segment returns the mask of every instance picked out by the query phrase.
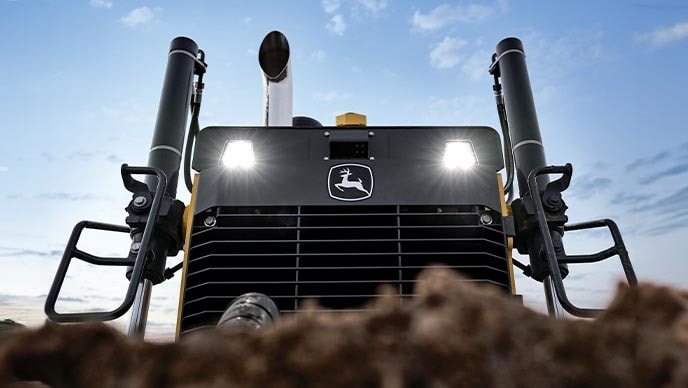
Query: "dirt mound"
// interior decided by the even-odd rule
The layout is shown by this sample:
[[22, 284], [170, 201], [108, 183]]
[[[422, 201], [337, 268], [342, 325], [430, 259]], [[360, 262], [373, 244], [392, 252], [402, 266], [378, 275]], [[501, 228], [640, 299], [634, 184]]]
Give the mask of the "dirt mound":
[[6, 334], [8, 334], [17, 329], [24, 328], [24, 325], [21, 324], [9, 319], [3, 319], [5, 320], [0, 320], [0, 337]]
[[0, 385], [20, 380], [39, 380], [56, 387], [450, 387], [470, 386], [491, 387], [688, 387], [688, 294], [664, 287], [646, 284], [633, 289], [620, 287], [606, 314], [593, 321], [574, 320], [556, 321], [534, 312], [491, 290], [459, 282], [453, 273], [430, 269], [422, 274], [418, 287], [419, 297], [401, 307], [383, 296], [376, 302], [376, 309], [360, 316], [335, 319], [307, 313], [297, 320], [285, 320], [273, 328], [260, 332], [210, 331], [192, 336], [177, 344], [152, 344], [131, 340], [102, 324], [64, 325], [49, 324], [38, 330], [23, 330], [0, 341]]

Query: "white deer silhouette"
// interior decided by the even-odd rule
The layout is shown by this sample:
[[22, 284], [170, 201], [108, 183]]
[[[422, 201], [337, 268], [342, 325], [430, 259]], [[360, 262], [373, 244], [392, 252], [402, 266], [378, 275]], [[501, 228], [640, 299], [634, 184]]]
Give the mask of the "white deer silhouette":
[[343, 180], [339, 183], [335, 184], [335, 187], [344, 193], [344, 188], [354, 188], [359, 191], [361, 191], [370, 196], [370, 192], [363, 187], [362, 181], [359, 177], [357, 181], [349, 181], [348, 177], [352, 175], [351, 170], [347, 168], [340, 171], [340, 176]]

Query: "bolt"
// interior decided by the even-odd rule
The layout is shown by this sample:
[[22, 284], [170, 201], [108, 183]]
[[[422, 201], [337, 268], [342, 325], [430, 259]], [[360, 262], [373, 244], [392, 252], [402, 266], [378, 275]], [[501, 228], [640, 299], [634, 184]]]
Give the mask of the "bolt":
[[147, 201], [146, 197], [144, 196], [136, 196], [133, 201], [133, 205], [137, 207], [143, 207], [146, 205]]
[[544, 200], [544, 204], [547, 209], [552, 211], [556, 211], [560, 209], [562, 206], [562, 201], [561, 194], [553, 194], [555, 195], [550, 195], [545, 197]]
[[375, 160], [375, 157], [374, 156], [370, 156], [369, 159], [370, 160]]
[[326, 162], [327, 161], [329, 160], [329, 156], [328, 158], [327, 156], [323, 158]]
[[204, 225], [208, 227], [214, 227], [216, 224], [216, 218], [213, 216], [207, 216], [204, 221]]
[[480, 220], [481, 224], [485, 225], [489, 225], [493, 223], [493, 219], [492, 216], [486, 213], [485, 213], [480, 216]]
[[331, 132], [328, 131], [324, 132], [324, 136], [327, 137], [331, 136], [330, 135], [330, 133]]
[[133, 242], [131, 245], [131, 252], [134, 253], [138, 253], [139, 249], [140, 251], [141, 243], [139, 242]]
[[369, 131], [368, 136], [370, 137], [372, 137], [376, 134], [372, 131]]
[[442, 213], [443, 211], [444, 210], [440, 207], [436, 209], [437, 213]]

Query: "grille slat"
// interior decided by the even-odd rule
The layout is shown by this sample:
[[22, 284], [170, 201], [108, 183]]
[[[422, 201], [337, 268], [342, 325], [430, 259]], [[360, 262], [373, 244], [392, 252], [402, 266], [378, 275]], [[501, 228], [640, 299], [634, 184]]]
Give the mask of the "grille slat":
[[[428, 255], [433, 256], [450, 255], [469, 256], [489, 254], [489, 253], [476, 251], [470, 252], [453, 252], [449, 251], [447, 252], [404, 252], [400, 253], [394, 252], [356, 252], [356, 254], [370, 256], [395, 256], [399, 255], [406, 256]], [[297, 254], [287, 253], [265, 254], [261, 253], [255, 254], [249, 254], [240, 253], [236, 254], [211, 254], [195, 259], [196, 261], [205, 257], [213, 256], [214, 257], [295, 257]], [[347, 256], [351, 253], [329, 252], [326, 254], [332, 256]], [[323, 256], [323, 253], [300, 253], [299, 256]], [[498, 257], [500, 256], [492, 255], [494, 257]]]
[[[479, 206], [377, 206], [356, 205], [352, 206], [279, 206], [214, 208], [209, 213], [216, 216], [216, 225], [209, 227], [202, 225], [207, 213], [195, 216], [190, 246], [182, 312], [181, 332], [185, 333], [207, 326], [213, 326], [224, 310], [234, 298], [247, 292], [262, 292], [271, 297], [283, 313], [297, 312], [305, 299], [316, 299], [325, 308], [350, 311], [360, 311], [383, 284], [394, 285], [401, 298], [412, 297], [418, 274], [430, 265], [460, 271], [471, 281], [496, 285], [507, 291], [511, 289], [506, 259], [506, 241], [499, 214]], [[494, 224], [480, 225], [480, 215], [486, 211], [493, 216]]]

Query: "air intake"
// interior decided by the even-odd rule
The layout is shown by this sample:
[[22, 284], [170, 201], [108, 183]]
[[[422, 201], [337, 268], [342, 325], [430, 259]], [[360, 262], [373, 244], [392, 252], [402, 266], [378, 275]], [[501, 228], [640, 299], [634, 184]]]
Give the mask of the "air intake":
[[[306, 299], [315, 299], [325, 308], [340, 310], [358, 310], [375, 295], [378, 287], [383, 284], [395, 286], [402, 304], [404, 297], [412, 296], [415, 279], [421, 270], [431, 264], [460, 271], [471, 281], [493, 284], [508, 293], [510, 286], [505, 239], [500, 215], [479, 206], [405, 206], [401, 205], [381, 206], [350, 206], [220, 207], [196, 216], [191, 239], [180, 334], [208, 326], [214, 326], [230, 302], [238, 296], [248, 292], [258, 292], [271, 296], [283, 314], [295, 313]], [[215, 218], [215, 223], [203, 223], [209, 214]]]

